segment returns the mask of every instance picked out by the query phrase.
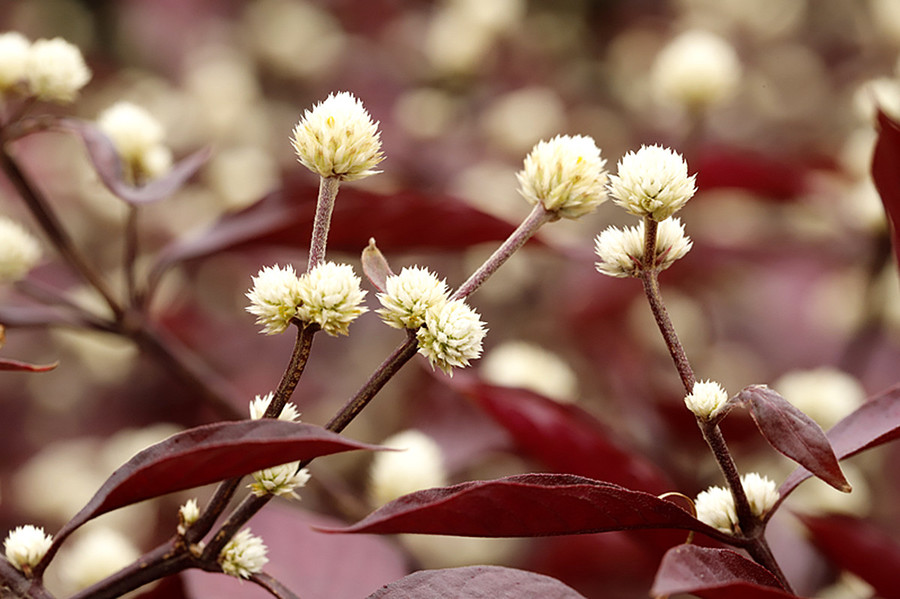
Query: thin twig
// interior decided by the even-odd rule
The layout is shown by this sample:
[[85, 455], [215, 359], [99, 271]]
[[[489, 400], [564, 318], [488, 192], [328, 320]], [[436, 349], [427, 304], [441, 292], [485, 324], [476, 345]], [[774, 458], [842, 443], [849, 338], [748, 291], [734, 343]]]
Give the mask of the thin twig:
[[330, 228], [331, 217], [339, 186], [339, 180], [335, 177], [320, 177], [320, 186], [312, 233], [307, 270], [310, 271], [323, 262], [325, 257], [328, 233]]

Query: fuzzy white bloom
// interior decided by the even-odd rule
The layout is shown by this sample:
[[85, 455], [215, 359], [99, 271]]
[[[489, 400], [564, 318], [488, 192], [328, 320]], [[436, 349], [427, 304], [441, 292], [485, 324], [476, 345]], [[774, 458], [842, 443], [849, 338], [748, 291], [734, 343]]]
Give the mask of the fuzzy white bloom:
[[123, 101], [115, 104], [104, 110], [97, 119], [98, 126], [112, 141], [124, 164], [125, 178], [129, 183], [137, 184], [149, 179], [156, 178], [166, 173], [172, 166], [172, 155], [169, 149], [163, 144], [164, 130], [161, 124], [145, 109], [132, 103]]
[[323, 177], [333, 177], [343, 180], [356, 180], [378, 173], [375, 168], [384, 158], [381, 149], [380, 133], [360, 100], [348, 92], [330, 93], [327, 99], [317, 104], [310, 110], [306, 110], [303, 117], [294, 129], [292, 143], [301, 164]]
[[52, 536], [45, 534], [43, 529], [32, 525], [25, 525], [17, 527], [9, 533], [4, 542], [5, 554], [8, 561], [19, 570], [28, 573], [30, 569], [37, 565], [47, 552], [52, 544]]
[[[616, 227], [609, 227], [595, 238], [595, 252], [601, 260], [595, 264], [599, 273], [620, 278], [637, 276], [643, 267], [645, 226], [643, 220], [636, 226], [620, 229]], [[678, 259], [683, 258], [692, 247], [692, 241], [685, 235], [684, 226], [676, 216], [659, 222], [657, 229], [656, 252], [656, 268], [661, 271], [667, 269]]]
[[87, 66], [79, 49], [63, 39], [58, 37], [50, 40], [43, 39], [37, 40], [30, 46], [27, 63], [26, 74], [30, 93], [41, 100], [67, 104], [75, 99], [79, 90], [87, 84], [91, 77], [91, 72]]
[[775, 504], [779, 498], [779, 494], [775, 482], [754, 472], [751, 472], [741, 476], [741, 482], [751, 508], [752, 513], [760, 518], [767, 513]]
[[375, 454], [370, 470], [369, 485], [370, 495], [374, 504], [381, 506], [401, 496], [423, 489], [447, 485], [447, 477], [441, 449], [431, 437], [417, 430], [405, 430], [382, 441], [383, 446], [403, 451], [384, 451]]
[[179, 509], [179, 523], [177, 527], [177, 534], [184, 535], [187, 529], [197, 521], [200, 515], [199, 505], [196, 499], [193, 498], [186, 501]]
[[651, 71], [651, 83], [660, 100], [676, 102], [690, 109], [700, 108], [716, 104], [733, 96], [740, 82], [742, 68], [740, 61], [734, 49], [727, 41], [712, 33], [700, 30], [692, 30], [682, 33], [660, 51]]
[[14, 89], [26, 77], [27, 63], [31, 44], [28, 39], [18, 32], [6, 32], [0, 35], [0, 93], [4, 93]]
[[224, 573], [241, 578], [248, 578], [253, 574], [260, 572], [268, 561], [267, 555], [267, 549], [262, 539], [251, 534], [250, 528], [246, 528], [235, 534], [222, 550], [218, 559]]
[[727, 393], [718, 382], [708, 380], [695, 382], [691, 393], [684, 398], [685, 406], [699, 418], [704, 420], [708, 420], [718, 415], [726, 404], [729, 398]]
[[563, 136], [559, 135], [548, 141], [540, 141], [525, 159], [523, 170], [517, 174], [520, 194], [532, 204], [542, 203], [545, 209], [566, 218], [578, 218], [591, 212], [607, 198], [605, 186], [607, 180], [606, 163], [592, 138], [587, 136]]
[[860, 382], [848, 374], [832, 368], [825, 367], [809, 370], [799, 370], [786, 373], [772, 385], [782, 396], [818, 423], [825, 431], [859, 407], [865, 401], [866, 393]]
[[94, 584], [136, 561], [140, 556], [140, 552], [131, 540], [119, 531], [105, 526], [91, 528], [83, 532], [62, 550], [59, 558], [60, 576], [71, 592], [77, 592]]
[[469, 365], [470, 360], [478, 358], [482, 350], [482, 343], [486, 331], [478, 313], [461, 300], [449, 301], [426, 312], [424, 327], [419, 329], [417, 335], [419, 352], [428, 358], [432, 366], [437, 366], [446, 373], [452, 376], [452, 367], [464, 367]]
[[379, 293], [377, 297], [383, 307], [376, 311], [385, 323], [394, 328], [418, 329], [424, 322], [426, 312], [448, 301], [449, 291], [445, 281], [440, 280], [426, 268], [414, 267], [404, 267], [398, 275], [390, 276], [385, 280], [385, 293]]
[[717, 486], [713, 486], [699, 493], [694, 502], [698, 520], [725, 533], [732, 533], [738, 521], [732, 495], [728, 489]]
[[0, 216], [0, 282], [13, 282], [23, 279], [27, 274], [38, 262], [41, 256], [41, 250], [38, 241], [25, 229], [17, 223], [4, 217]]
[[298, 469], [299, 461], [295, 461], [255, 472], [252, 475], [255, 481], [248, 486], [253, 494], [257, 496], [272, 495], [300, 499], [296, 493], [294, 489], [304, 487], [311, 477], [307, 468]]
[[618, 162], [617, 175], [610, 176], [609, 191], [615, 202], [631, 213], [639, 217], [648, 216], [658, 221], [662, 221], [681, 209], [696, 191], [695, 181], [696, 175], [688, 176], [686, 163], [681, 155], [671, 149], [656, 145], [642, 147], [636, 152], [629, 152]]
[[252, 304], [245, 309], [250, 313], [257, 317], [256, 324], [263, 325], [262, 333], [271, 335], [283, 332], [297, 314], [298, 307], [301, 302], [301, 289], [300, 280], [291, 265], [281, 267], [277, 264], [270, 267], [265, 267], [259, 271], [258, 276], [252, 277], [253, 287], [245, 294]]
[[497, 346], [484, 357], [480, 370], [485, 380], [496, 385], [528, 389], [562, 403], [571, 403], [577, 400], [578, 394], [577, 376], [570, 366], [559, 356], [537, 345], [522, 341], [510, 341]]
[[[265, 413], [274, 396], [274, 392], [270, 392], [264, 396], [256, 395], [254, 400], [252, 400], [249, 406], [249, 410], [251, 419], [256, 420], [261, 419]], [[291, 402], [287, 402], [283, 407], [278, 419], [284, 421], [295, 422], [299, 421], [300, 413], [295, 404]]]
[[329, 335], [347, 334], [350, 323], [367, 310], [362, 303], [367, 292], [361, 289], [361, 279], [355, 275], [350, 265], [326, 262], [317, 266], [300, 277], [299, 294], [301, 302], [297, 309], [297, 317], [306, 322], [315, 322]]

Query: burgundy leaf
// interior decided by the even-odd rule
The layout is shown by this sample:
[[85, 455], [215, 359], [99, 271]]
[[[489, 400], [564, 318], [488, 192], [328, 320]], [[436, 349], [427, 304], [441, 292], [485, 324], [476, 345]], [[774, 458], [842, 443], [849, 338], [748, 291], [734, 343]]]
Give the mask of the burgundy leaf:
[[[865, 450], [893, 440], [900, 436], [900, 384], [886, 390], [871, 398], [859, 408], [840, 421], [828, 431], [827, 436], [838, 459], [845, 459]], [[780, 497], [779, 501], [783, 501], [798, 485], [812, 475], [807, 469], [802, 467], [794, 470], [781, 485], [779, 489]]]
[[651, 592], [652, 596], [661, 596], [688, 593], [711, 599], [777, 599], [795, 596], [781, 589], [777, 580], [769, 571], [732, 550], [700, 547], [693, 545], [680, 545], [668, 551], [659, 567]]
[[14, 371], [37, 372], [46, 372], [52, 370], [58, 366], [58, 362], [46, 365], [36, 365], [14, 360], [0, 359], [0, 371]]
[[883, 111], [879, 110], [877, 118], [879, 127], [879, 132], [872, 159], [872, 177], [883, 204], [891, 226], [893, 246], [896, 258], [900, 260], [900, 209], [900, 124], [890, 117]]
[[414, 533], [488, 537], [524, 537], [589, 533], [637, 529], [688, 529], [698, 531], [717, 539], [725, 538], [723, 534], [695, 519], [690, 514], [674, 504], [647, 493], [578, 476], [557, 474], [524, 474], [493, 480], [468, 482], [449, 487], [424, 490], [407, 495], [385, 505], [354, 525], [327, 532], [379, 533], [383, 534]]
[[900, 569], [900, 545], [883, 531], [866, 521], [847, 516], [834, 515], [823, 517], [799, 515], [800, 520], [804, 523], [810, 533], [813, 543], [837, 566], [854, 574], [873, 586], [878, 596], [884, 599], [900, 599], [900, 587], [897, 583], [897, 574]]
[[749, 152], [732, 148], [717, 147], [703, 152], [692, 165], [698, 174], [698, 187], [705, 191], [722, 188], [734, 188], [746, 190], [773, 200], [791, 200], [802, 194], [807, 187], [808, 175], [808, 167], [780, 156]]
[[763, 435], [773, 448], [795, 461], [831, 486], [843, 492], [851, 492], [851, 487], [842, 473], [838, 460], [827, 437], [818, 424], [775, 391], [764, 385], [751, 385], [742, 390], [737, 398], [749, 407], [752, 418]]
[[669, 478], [657, 466], [634, 450], [630, 450], [617, 440], [613, 431], [603, 423], [577, 406], [564, 405], [528, 390], [465, 382], [459, 377], [458, 387], [473, 399], [499, 424], [507, 430], [526, 453], [556, 471], [584, 476], [658, 494], [672, 488]]
[[371, 238], [368, 244], [362, 253], [361, 262], [364, 273], [370, 281], [379, 291], [384, 292], [386, 287], [386, 279], [394, 274], [391, 269], [386, 259], [376, 245], [375, 239]]
[[443, 599], [475, 599], [479, 598], [504, 599], [584, 599], [584, 596], [554, 578], [527, 571], [497, 566], [471, 566], [438, 570], [428, 570], [416, 572], [386, 586], [370, 595], [367, 599], [420, 599], [426, 597], [439, 597]]

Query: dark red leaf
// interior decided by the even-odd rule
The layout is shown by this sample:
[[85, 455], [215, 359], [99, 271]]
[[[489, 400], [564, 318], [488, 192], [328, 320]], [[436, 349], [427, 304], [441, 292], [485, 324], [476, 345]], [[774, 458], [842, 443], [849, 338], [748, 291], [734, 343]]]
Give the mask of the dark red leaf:
[[0, 371], [14, 371], [37, 372], [46, 372], [52, 370], [58, 366], [58, 362], [46, 365], [36, 365], [14, 360], [0, 359]]
[[[859, 408], [839, 422], [827, 432], [827, 436], [838, 459], [845, 459], [867, 449], [889, 442], [900, 436], [900, 385], [896, 385], [871, 398]], [[802, 467], [794, 470], [781, 485], [779, 489], [780, 496], [779, 501], [783, 501], [798, 485], [812, 475], [807, 469]]]
[[527, 571], [497, 566], [470, 566], [450, 569], [419, 571], [390, 584], [370, 595], [367, 599], [421, 599], [427, 597], [439, 597], [443, 599], [476, 599], [481, 598], [502, 599], [584, 599], [584, 596], [554, 578]]
[[852, 517], [835, 515], [823, 517], [798, 515], [809, 531], [813, 543], [837, 566], [854, 574], [873, 586], [878, 596], [884, 599], [900, 599], [900, 587], [897, 583], [897, 574], [900, 570], [900, 545], [883, 531], [866, 521]]
[[376, 241], [373, 237], [362, 253], [361, 262], [364, 273], [373, 285], [381, 292], [385, 291], [386, 283], [386, 279], [394, 274], [385, 258], [376, 245]]
[[844, 492], [850, 492], [852, 488], [844, 476], [828, 438], [818, 424], [772, 389], [764, 385], [752, 385], [743, 389], [738, 396], [738, 400], [748, 406], [751, 416], [764, 437], [775, 449], [796, 462], [833, 487]]
[[561, 404], [531, 391], [464, 381], [462, 377], [456, 377], [453, 383], [464, 393], [471, 397], [493, 418], [511, 434], [521, 448], [529, 455], [558, 472], [575, 474], [657, 494], [672, 488], [670, 480], [656, 465], [636, 452], [625, 447], [610, 428], [577, 406]]
[[872, 159], [872, 175], [875, 186], [880, 196], [891, 226], [893, 246], [896, 258], [900, 261], [900, 240], [898, 236], [900, 232], [900, 123], [896, 122], [885, 113], [879, 110], [877, 119], [879, 127], [879, 132]]
[[693, 545], [681, 545], [671, 549], [664, 557], [656, 576], [651, 592], [652, 596], [660, 596], [689, 593], [708, 599], [779, 599], [796, 596], [782, 590], [776, 578], [769, 571], [732, 550], [700, 547]]
[[650, 494], [578, 476], [557, 474], [525, 474], [494, 480], [468, 482], [449, 487], [423, 490], [402, 497], [382, 507], [354, 525], [328, 532], [379, 533], [383, 534], [414, 533], [488, 537], [523, 537], [604, 532], [616, 530], [649, 529], [688, 529], [698, 531], [718, 539], [724, 538], [723, 534], [693, 518], [690, 514], [674, 504]]
[[698, 173], [697, 183], [699, 188], [704, 191], [722, 188], [735, 188], [750, 191], [763, 197], [775, 200], [790, 200], [802, 194], [807, 186], [809, 167], [780, 157], [729, 148], [717, 147], [703, 152], [692, 164], [692, 169]]

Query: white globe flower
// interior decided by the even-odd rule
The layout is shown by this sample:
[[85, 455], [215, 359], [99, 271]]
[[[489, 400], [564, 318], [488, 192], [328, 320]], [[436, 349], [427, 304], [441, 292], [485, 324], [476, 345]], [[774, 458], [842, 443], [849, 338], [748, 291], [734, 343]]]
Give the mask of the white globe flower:
[[297, 310], [297, 317], [306, 322], [315, 322], [327, 333], [331, 335], [347, 334], [350, 323], [367, 310], [362, 304], [367, 292], [361, 289], [361, 279], [355, 275], [350, 265], [326, 262], [317, 266], [300, 278], [299, 296], [302, 301]]
[[414, 266], [402, 269], [398, 275], [390, 276], [385, 280], [385, 293], [379, 293], [377, 297], [384, 308], [376, 310], [385, 323], [395, 328], [418, 329], [424, 322], [426, 312], [446, 302], [449, 296], [449, 291], [445, 281], [440, 280], [427, 269]]
[[731, 492], [727, 489], [717, 486], [713, 486], [699, 493], [694, 502], [698, 520], [725, 533], [733, 533], [738, 521]]
[[[251, 419], [256, 420], [260, 419], [264, 416], [266, 411], [274, 396], [274, 392], [270, 392], [264, 396], [256, 395], [254, 400], [252, 400], [249, 406], [250, 415]], [[278, 419], [284, 421], [295, 422], [299, 421], [300, 414], [295, 404], [291, 402], [287, 402], [283, 407]]]
[[[595, 252], [601, 260], [595, 264], [599, 273], [619, 278], [638, 276], [641, 270], [649, 266], [644, 264], [644, 247], [645, 225], [642, 220], [637, 226], [623, 228], [609, 227], [595, 238]], [[683, 258], [692, 247], [692, 241], [685, 234], [683, 225], [679, 219], [672, 217], [659, 222], [657, 229], [655, 268], [660, 271], [667, 269], [678, 259]]]
[[5, 554], [8, 561], [19, 570], [29, 574], [31, 569], [39, 563], [49, 549], [52, 543], [52, 536], [45, 534], [43, 529], [32, 525], [24, 525], [16, 528], [10, 532], [4, 542]]
[[284, 332], [296, 315], [298, 307], [301, 302], [301, 288], [300, 281], [292, 266], [281, 267], [277, 264], [270, 267], [265, 267], [259, 271], [258, 276], [252, 277], [253, 287], [245, 294], [251, 303], [245, 310], [257, 317], [256, 324], [263, 325], [262, 333], [271, 335]]
[[43, 39], [37, 40], [30, 46], [26, 70], [26, 76], [30, 93], [40, 100], [61, 103], [73, 102], [82, 87], [88, 83], [91, 77], [91, 72], [87, 66], [79, 49], [63, 39], [58, 37], [50, 40]]
[[695, 181], [696, 175], [688, 176], [686, 163], [681, 155], [670, 149], [658, 145], [643, 146], [636, 152], [629, 152], [618, 162], [618, 174], [610, 177], [608, 188], [614, 202], [633, 214], [640, 217], [648, 216], [658, 221], [662, 221], [681, 209], [694, 194], [696, 190]]
[[417, 336], [419, 352], [428, 358], [432, 367], [436, 366], [452, 376], [452, 367], [467, 367], [471, 360], [481, 356], [482, 344], [486, 331], [478, 313], [461, 300], [447, 302], [427, 311], [425, 317], [425, 326], [419, 329]]
[[5, 93], [15, 89], [25, 78], [27, 69], [27, 63], [31, 45], [28, 39], [18, 32], [6, 32], [0, 35], [0, 93]]
[[168, 148], [163, 144], [164, 130], [162, 126], [151, 114], [141, 107], [129, 102], [119, 102], [102, 111], [97, 120], [97, 125], [112, 141], [123, 162], [126, 180], [134, 185], [149, 179], [156, 178], [164, 174], [171, 168], [172, 156]]
[[664, 47], [657, 57], [651, 72], [651, 83], [660, 100], [676, 102], [689, 109], [701, 108], [719, 103], [733, 96], [740, 82], [742, 68], [740, 61], [733, 47], [724, 39], [710, 32], [699, 30], [691, 30], [681, 34]]
[[689, 410], [694, 413], [697, 417], [704, 420], [708, 420], [718, 415], [727, 403], [729, 398], [727, 393], [718, 382], [708, 381], [698, 381], [694, 383], [692, 392], [685, 397], [684, 401]]
[[424, 489], [447, 485], [447, 476], [440, 447], [431, 437], [417, 430], [407, 430], [391, 436], [382, 442], [383, 446], [403, 451], [386, 451], [376, 453], [372, 462], [369, 481], [370, 495], [376, 505], [381, 506], [403, 495]]
[[775, 482], [755, 472], [751, 472], [741, 476], [741, 482], [751, 508], [752, 513], [757, 517], [761, 517], [768, 513], [779, 499], [779, 495]]
[[260, 572], [268, 561], [267, 554], [267, 549], [262, 539], [251, 534], [250, 528], [242, 530], [235, 534], [222, 550], [218, 559], [224, 573], [235, 577], [248, 579], [253, 574]]

